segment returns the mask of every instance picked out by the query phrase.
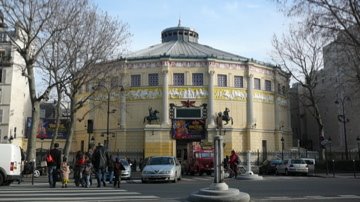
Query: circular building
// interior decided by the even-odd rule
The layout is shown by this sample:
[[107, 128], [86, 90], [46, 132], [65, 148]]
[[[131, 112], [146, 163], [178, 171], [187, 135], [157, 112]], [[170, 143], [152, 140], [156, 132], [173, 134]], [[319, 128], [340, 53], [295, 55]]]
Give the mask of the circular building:
[[[95, 144], [99, 142], [107, 144], [110, 151], [117, 152], [125, 156], [136, 158], [160, 155], [171, 155], [176, 156], [180, 159], [186, 159], [189, 144], [200, 143], [211, 143], [217, 132], [224, 136], [224, 153], [228, 155], [232, 149], [238, 152], [249, 151], [259, 151], [264, 159], [269, 151], [281, 151], [282, 147], [282, 137], [285, 148], [291, 147], [292, 139], [290, 121], [289, 99], [287, 95], [290, 76], [276, 66], [264, 63], [223, 51], [198, 43], [199, 35], [193, 28], [178, 26], [165, 29], [161, 33], [162, 42], [131, 54], [124, 58], [109, 62], [117, 69], [112, 79], [120, 82], [120, 88], [113, 90], [108, 88], [103, 97], [104, 107], [91, 110], [84, 116], [84, 110], [80, 111], [76, 117], [85, 117], [88, 121], [77, 123], [75, 133], [75, 150], [84, 149], [84, 144], [94, 142]], [[95, 101], [90, 101], [89, 105], [96, 106]]]

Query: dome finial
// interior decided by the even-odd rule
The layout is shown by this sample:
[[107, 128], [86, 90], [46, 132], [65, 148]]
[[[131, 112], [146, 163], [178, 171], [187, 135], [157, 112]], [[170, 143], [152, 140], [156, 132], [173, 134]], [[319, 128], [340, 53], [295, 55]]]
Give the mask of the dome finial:
[[179, 17], [178, 23], [178, 27], [182, 26], [181, 25], [181, 18]]

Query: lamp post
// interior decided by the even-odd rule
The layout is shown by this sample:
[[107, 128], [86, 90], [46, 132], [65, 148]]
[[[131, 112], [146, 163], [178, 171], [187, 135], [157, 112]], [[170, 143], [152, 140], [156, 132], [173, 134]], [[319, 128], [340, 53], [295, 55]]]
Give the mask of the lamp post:
[[107, 95], [107, 111], [106, 128], [106, 148], [108, 151], [109, 147], [109, 139], [110, 131], [109, 133], [110, 127], [109, 119], [110, 117], [110, 113], [115, 113], [116, 111], [116, 109], [114, 109], [110, 111], [110, 108], [111, 94], [113, 88], [114, 90], [115, 86], [109, 85], [109, 89], [107, 86], [103, 85], [98, 85], [98, 87], [102, 87], [106, 91]]
[[360, 160], [360, 138], [359, 135], [356, 139], [358, 148], [358, 152], [359, 162]]
[[332, 148], [331, 150], [332, 144], [332, 140], [330, 136], [328, 139], [328, 141], [330, 152], [330, 160], [332, 157]]
[[350, 121], [350, 120], [346, 118], [345, 111], [345, 100], [350, 101], [350, 97], [346, 96], [344, 96], [341, 100], [340, 98], [334, 102], [336, 103], [334, 104], [341, 104], [342, 110], [342, 114], [340, 115], [338, 115], [338, 120], [343, 123], [344, 136], [345, 144], [345, 157], [347, 161], [348, 159], [348, 149], [347, 140], [346, 127], [346, 123]]
[[282, 136], [281, 140], [282, 146], [282, 160], [284, 160], [284, 152], [283, 154], [284, 148], [284, 139]]

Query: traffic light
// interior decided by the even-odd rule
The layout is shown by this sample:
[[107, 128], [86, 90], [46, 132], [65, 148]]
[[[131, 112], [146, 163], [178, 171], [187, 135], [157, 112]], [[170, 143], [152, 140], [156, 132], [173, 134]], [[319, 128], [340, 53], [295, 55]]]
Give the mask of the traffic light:
[[87, 133], [93, 133], [93, 120], [92, 119], [88, 119], [87, 128]]

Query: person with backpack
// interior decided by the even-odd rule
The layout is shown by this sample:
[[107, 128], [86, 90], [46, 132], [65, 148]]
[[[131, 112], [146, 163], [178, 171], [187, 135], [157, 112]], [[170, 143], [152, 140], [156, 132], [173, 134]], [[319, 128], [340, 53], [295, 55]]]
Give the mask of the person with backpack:
[[238, 165], [240, 162], [239, 156], [236, 154], [234, 150], [232, 150], [231, 153], [229, 162], [230, 166], [231, 171], [232, 169], [233, 174], [234, 175], [229, 177], [232, 177], [234, 176], [236, 178], [238, 174]]
[[59, 149], [59, 145], [60, 144], [56, 143], [54, 144], [54, 148], [49, 151], [46, 157], [47, 164], [48, 168], [48, 181], [51, 188], [55, 188], [56, 186], [56, 181], [58, 180], [58, 176], [60, 172], [61, 160], [61, 152]]
[[97, 183], [97, 187], [101, 187], [101, 182], [102, 182], [104, 187], [106, 186], [105, 179], [105, 175], [107, 163], [107, 157], [106, 152], [104, 146], [100, 143], [99, 143], [93, 155], [93, 166], [95, 170], [96, 174]]

